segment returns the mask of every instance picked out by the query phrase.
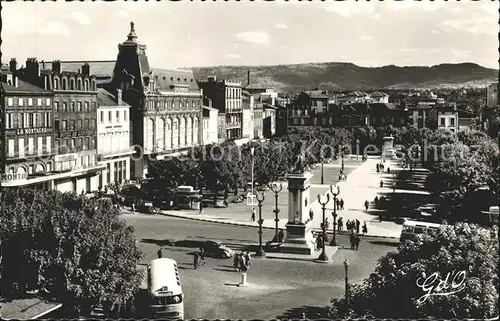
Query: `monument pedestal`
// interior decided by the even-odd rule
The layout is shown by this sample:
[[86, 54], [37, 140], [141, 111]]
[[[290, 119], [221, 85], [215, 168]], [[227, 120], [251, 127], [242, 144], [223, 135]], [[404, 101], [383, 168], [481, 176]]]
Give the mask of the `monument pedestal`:
[[384, 159], [391, 160], [396, 158], [396, 155], [393, 144], [394, 139], [392, 136], [388, 136], [383, 138], [384, 143], [382, 151], [382, 159]]
[[311, 255], [314, 251], [314, 246], [310, 239], [306, 236], [309, 231], [309, 226], [305, 224], [287, 223], [286, 226], [286, 237], [284, 243], [280, 247], [280, 252], [283, 253], [296, 254]]

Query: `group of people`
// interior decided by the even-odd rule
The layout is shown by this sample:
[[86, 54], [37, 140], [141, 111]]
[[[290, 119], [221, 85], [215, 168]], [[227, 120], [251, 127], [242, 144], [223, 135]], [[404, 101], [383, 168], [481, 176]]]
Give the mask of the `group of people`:
[[341, 197], [340, 199], [335, 199], [335, 205], [337, 210], [344, 210], [344, 201]]
[[320, 232], [322, 233], [317, 233], [313, 234], [313, 236], [315, 239], [315, 249], [316, 251], [323, 248], [323, 244], [327, 242], [328, 241], [328, 237], [326, 233]]
[[354, 234], [354, 232], [352, 232], [350, 236], [350, 240], [351, 250], [358, 250], [360, 242], [360, 238], [358, 234]]
[[205, 252], [204, 248], [200, 248], [200, 250], [194, 253], [193, 262], [194, 269], [195, 269], [199, 268], [197, 267], [203, 265], [206, 263], [205, 258]]
[[[348, 232], [354, 233], [355, 230], [358, 235], [360, 233], [360, 229], [361, 225], [359, 220], [357, 219], [355, 220], [348, 220], [345, 222], [346, 228]], [[337, 231], [340, 232], [343, 230], [343, 226], [344, 224], [343, 219], [341, 216], [338, 220], [337, 225]], [[367, 226], [365, 221], [362, 227], [362, 231], [363, 235], [368, 233], [367, 232]]]
[[235, 269], [235, 271], [241, 271], [245, 272], [250, 268], [252, 264], [251, 260], [251, 256], [248, 251], [246, 253], [240, 252], [242, 253], [237, 253], [234, 255], [233, 262], [233, 266]]
[[[377, 173], [383, 173], [385, 169], [385, 167], [384, 162], [380, 162], [382, 163], [377, 163], [376, 165], [376, 169]], [[388, 167], [387, 170], [387, 174], [390, 174], [391, 172], [390, 167]]]

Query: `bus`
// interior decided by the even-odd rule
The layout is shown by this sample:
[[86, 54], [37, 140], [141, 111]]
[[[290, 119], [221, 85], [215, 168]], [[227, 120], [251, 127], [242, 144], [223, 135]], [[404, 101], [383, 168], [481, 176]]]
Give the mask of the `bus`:
[[150, 299], [149, 307], [153, 318], [180, 319], [184, 319], [184, 297], [176, 261], [168, 258], [158, 258], [151, 261], [147, 269], [148, 287], [149, 301]]
[[406, 220], [403, 224], [400, 240], [401, 243], [408, 239], [415, 239], [417, 235], [422, 234], [430, 234], [439, 232], [442, 224], [428, 222], [418, 221]]

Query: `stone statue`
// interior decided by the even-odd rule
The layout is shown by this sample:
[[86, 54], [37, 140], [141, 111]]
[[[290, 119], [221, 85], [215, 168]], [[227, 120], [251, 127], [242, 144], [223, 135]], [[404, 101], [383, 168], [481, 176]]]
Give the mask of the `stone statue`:
[[296, 156], [295, 164], [294, 169], [293, 171], [296, 173], [304, 173], [305, 171], [305, 166], [304, 164], [305, 160], [305, 156], [303, 152], [302, 152]]

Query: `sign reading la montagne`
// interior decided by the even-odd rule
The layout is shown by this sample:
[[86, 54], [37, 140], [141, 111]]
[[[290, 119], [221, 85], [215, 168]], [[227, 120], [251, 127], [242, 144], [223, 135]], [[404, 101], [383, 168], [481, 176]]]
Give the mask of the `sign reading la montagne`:
[[39, 128], [24, 128], [12, 129], [8, 129], [5, 131], [6, 135], [24, 135], [41, 134], [48, 133], [52, 131], [52, 128], [46, 127], [43, 127]]

